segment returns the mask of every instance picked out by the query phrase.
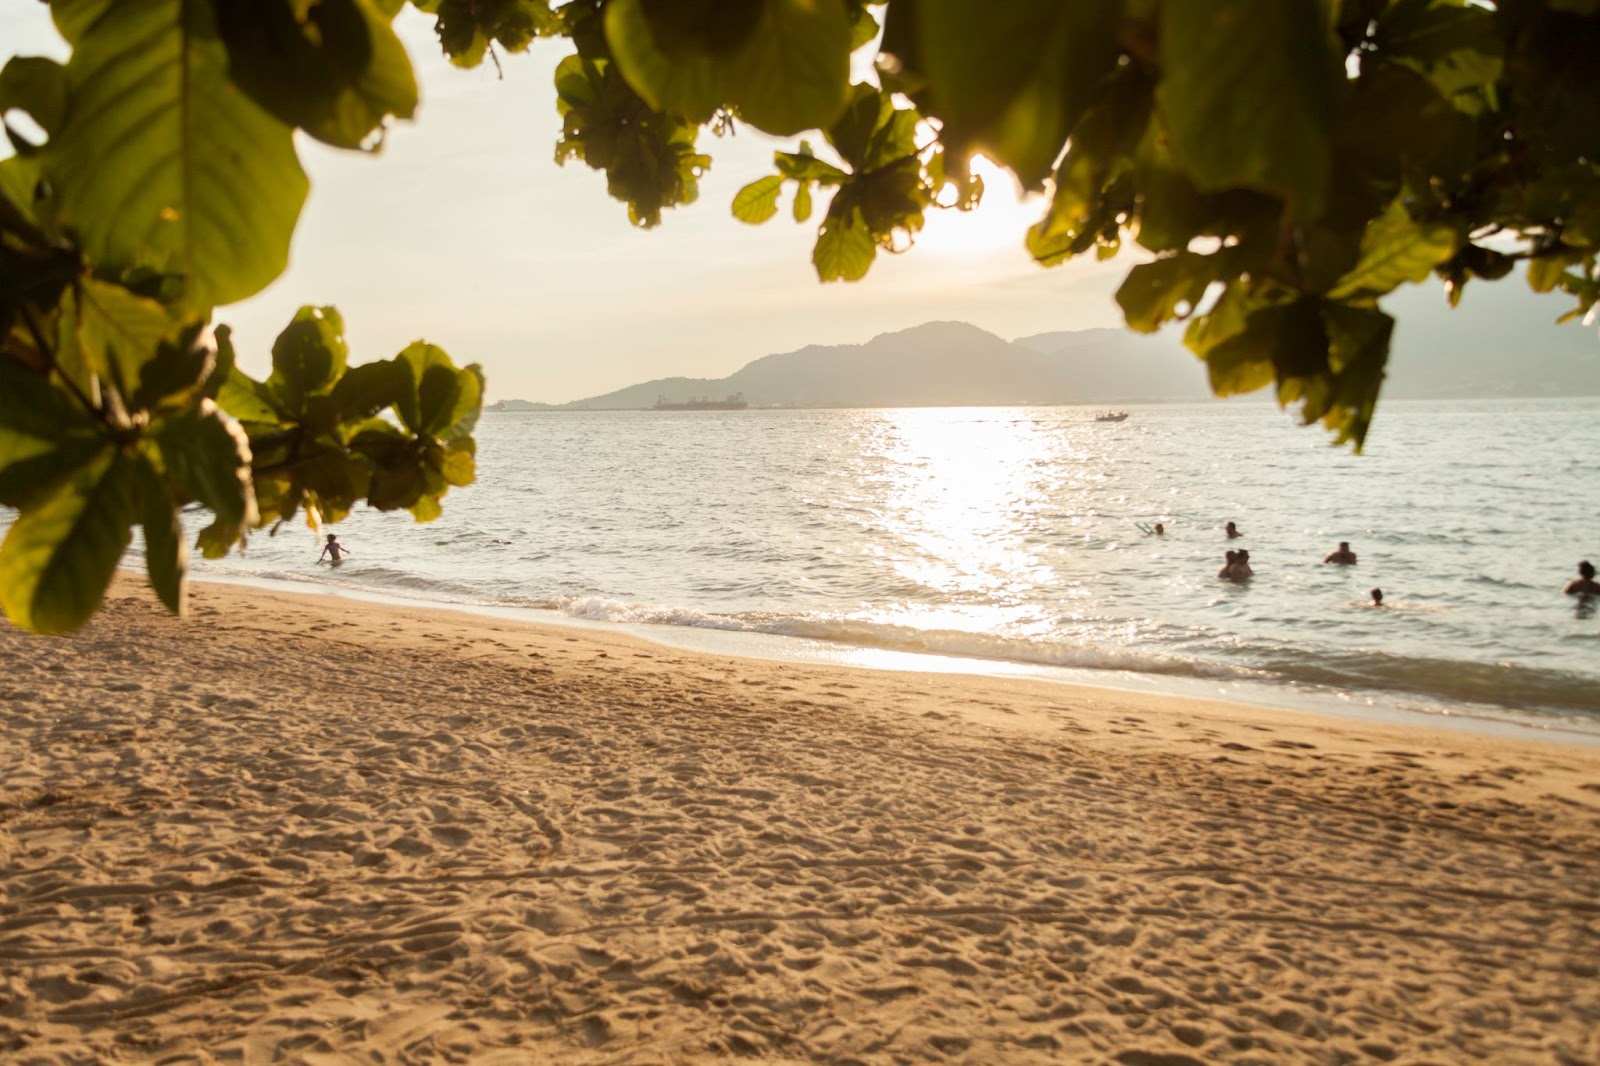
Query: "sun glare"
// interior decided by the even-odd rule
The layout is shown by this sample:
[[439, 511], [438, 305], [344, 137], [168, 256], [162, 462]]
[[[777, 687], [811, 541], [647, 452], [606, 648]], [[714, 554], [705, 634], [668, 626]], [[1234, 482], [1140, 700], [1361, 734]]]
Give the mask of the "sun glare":
[[934, 210], [927, 213], [925, 226], [917, 236], [918, 252], [950, 258], [983, 257], [1011, 252], [1026, 258], [1023, 242], [1026, 230], [1042, 216], [1046, 205], [1041, 197], [1021, 198], [1016, 184], [1010, 173], [980, 155], [972, 159], [972, 172], [983, 179], [985, 191], [981, 203], [971, 211]]

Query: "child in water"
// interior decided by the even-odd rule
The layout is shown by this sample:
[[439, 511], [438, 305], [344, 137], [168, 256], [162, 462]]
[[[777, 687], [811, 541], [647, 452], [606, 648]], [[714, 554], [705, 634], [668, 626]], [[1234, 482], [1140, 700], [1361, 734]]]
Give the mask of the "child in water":
[[343, 555], [349, 554], [348, 550], [337, 542], [336, 534], [329, 533], [326, 538], [326, 542], [318, 561], [331, 555], [331, 562], [335, 567], [341, 563]]

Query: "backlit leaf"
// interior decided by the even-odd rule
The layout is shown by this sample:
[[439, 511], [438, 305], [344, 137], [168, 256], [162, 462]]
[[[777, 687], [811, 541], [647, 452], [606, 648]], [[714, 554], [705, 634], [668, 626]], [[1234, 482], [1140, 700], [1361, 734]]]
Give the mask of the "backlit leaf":
[[102, 0], [68, 0], [51, 5], [58, 22], [76, 46], [66, 67], [72, 115], [39, 156], [55, 192], [60, 221], [72, 228], [92, 262], [110, 268], [144, 266], [185, 276], [187, 305], [202, 310], [252, 295], [283, 271], [294, 226], [308, 188], [287, 128], [246, 97], [227, 76], [227, 54], [215, 32], [210, 4], [177, 0], [107, 3]]
[[1015, 0], [985, 6], [979, 16], [967, 0], [924, 0], [918, 5], [919, 55], [936, 105], [961, 140], [983, 147], [1000, 162], [1012, 167], [1026, 187], [1038, 188], [1051, 170], [1076, 122], [1095, 97], [1101, 80], [1113, 69], [1121, 52], [1116, 40], [1121, 4], [1112, 0]]
[[768, 221], [777, 213], [777, 203], [784, 179], [777, 175], [771, 175], [747, 184], [735, 196], [732, 206], [733, 216], [746, 223], [759, 224]]
[[164, 481], [146, 460], [140, 459], [133, 463], [139, 501], [139, 520], [144, 532], [147, 576], [154, 591], [169, 611], [181, 615], [186, 613], [187, 563], [187, 546], [177, 507]]
[[14, 522], [0, 546], [0, 606], [15, 626], [38, 633], [57, 634], [72, 631], [88, 620], [102, 600], [117, 565], [131, 539], [131, 528], [136, 518], [136, 502], [131, 463], [108, 443], [43, 496], [31, 501]]
[[875, 257], [876, 247], [871, 232], [858, 209], [838, 216], [831, 208], [819, 231], [813, 254], [813, 262], [820, 281], [857, 280], [866, 275]]
[[1331, 172], [1330, 132], [1335, 92], [1345, 79], [1314, 0], [1210, 0], [1206, 2], [1168, 2], [1161, 7], [1160, 44], [1162, 80], [1156, 95], [1171, 132], [1173, 156], [1203, 190], [1243, 187], [1275, 193], [1291, 201], [1300, 216], [1315, 217], [1326, 200]]
[[78, 469], [107, 444], [99, 426], [77, 402], [43, 376], [0, 354], [0, 506], [23, 507], [29, 499], [52, 489], [59, 481]]
[[235, 84], [280, 121], [304, 129], [315, 138], [343, 148], [363, 148], [391, 117], [412, 118], [419, 98], [410, 60], [386, 17], [367, 0], [323, 0], [305, 7], [290, 0], [213, 0], [217, 26], [228, 51], [230, 73]]
[[1383, 296], [1403, 283], [1423, 281], [1440, 264], [1454, 256], [1459, 240], [1457, 233], [1450, 226], [1415, 222], [1400, 201], [1394, 201], [1380, 217], [1369, 224], [1363, 234], [1359, 261], [1328, 293], [1335, 299]]

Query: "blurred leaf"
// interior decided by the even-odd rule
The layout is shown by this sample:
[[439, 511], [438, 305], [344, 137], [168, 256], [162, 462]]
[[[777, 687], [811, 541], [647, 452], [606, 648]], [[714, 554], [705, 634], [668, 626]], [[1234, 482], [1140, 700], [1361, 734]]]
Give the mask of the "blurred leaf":
[[1444, 225], [1426, 225], [1415, 222], [1401, 203], [1395, 200], [1382, 215], [1367, 226], [1361, 241], [1360, 257], [1354, 268], [1339, 281], [1328, 294], [1336, 300], [1386, 295], [1401, 284], [1425, 280], [1436, 266], [1455, 255], [1459, 237], [1452, 227]]
[[21, 511], [0, 546], [0, 605], [9, 619], [20, 628], [38, 633], [59, 634], [79, 628], [97, 609], [128, 543], [137, 512], [131, 464], [108, 444]]
[[152, 588], [169, 611], [181, 615], [187, 614], [187, 546], [177, 507], [165, 482], [146, 460], [138, 459], [133, 465], [139, 502], [140, 522], [144, 531], [147, 573]]
[[131, 396], [140, 383], [146, 365], [155, 358], [160, 344], [173, 331], [173, 324], [161, 304], [135, 294], [120, 286], [85, 277], [77, 287], [75, 331], [78, 343], [88, 358], [88, 365], [101, 374], [111, 374], [125, 395]]
[[859, 210], [853, 210], [846, 214], [836, 214], [831, 208], [820, 229], [813, 255], [813, 262], [820, 280], [857, 280], [867, 274], [877, 251], [872, 236]]
[[108, 444], [97, 423], [68, 395], [45, 378], [0, 353], [0, 505], [22, 508], [32, 498], [53, 489], [62, 479], [79, 469]]
[[309, 396], [328, 392], [345, 369], [348, 352], [344, 338], [342, 317], [335, 308], [304, 306], [298, 311], [290, 324], [279, 334], [272, 348], [272, 373], [265, 383], [266, 388], [280, 398], [286, 411], [293, 413], [302, 411]]
[[[1172, 318], [1187, 317], [1198, 306], [1208, 287], [1217, 280], [1228, 258], [1223, 251], [1209, 256], [1185, 251], [1134, 267], [1116, 293], [1116, 300], [1123, 310], [1127, 324], [1139, 332], [1152, 333]], [[1188, 306], [1180, 313], [1179, 304]]]
[[725, 76], [729, 97], [745, 121], [773, 135], [786, 136], [829, 125], [843, 109], [849, 90], [850, 23], [841, 0], [762, 0], [762, 23], [743, 48], [732, 56]]
[[458, 370], [445, 352], [436, 346], [419, 341], [411, 344], [396, 357], [410, 369], [415, 391], [404, 396], [395, 408], [403, 424], [418, 436], [429, 436], [446, 439], [471, 432], [481, 408], [482, 374], [475, 365]]
[[411, 386], [411, 374], [396, 360], [382, 360], [349, 368], [338, 380], [330, 395], [337, 422], [344, 423], [362, 421], [399, 402]]
[[[60, 127], [67, 110], [67, 81], [64, 69], [52, 60], [39, 57], [12, 56], [0, 70], [0, 118], [13, 109], [27, 113], [47, 136], [53, 136]], [[40, 147], [26, 139], [7, 122], [4, 129], [17, 155], [29, 155]]]
[[1171, 132], [1173, 156], [1203, 191], [1242, 187], [1278, 194], [1291, 201], [1298, 217], [1313, 217], [1321, 211], [1328, 192], [1332, 158], [1330, 139], [1335, 92], [1346, 80], [1313, 0], [1212, 0], [1206, 3], [1176, 2], [1162, 5], [1160, 32], [1162, 80], [1156, 95]]
[[200, 311], [252, 295], [280, 273], [308, 185], [294, 153], [290, 129], [253, 104], [226, 76], [227, 55], [217, 35], [209, 4], [172, 0], [108, 3], [103, 0], [59, 0], [51, 9], [76, 49], [67, 65], [71, 117], [39, 155], [63, 223], [71, 226], [90, 261], [111, 269], [145, 266], [186, 276], [188, 307]]
[[784, 179], [779, 175], [770, 175], [745, 185], [735, 196], [732, 207], [734, 217], [746, 223], [759, 224], [770, 220], [777, 212], [777, 203]]
[[232, 417], [244, 423], [278, 424], [288, 415], [281, 408], [278, 398], [261, 383], [254, 381], [234, 365], [222, 380], [216, 398], [217, 404]]
[[240, 540], [259, 518], [251, 477], [252, 452], [242, 427], [224, 416], [214, 403], [202, 400], [197, 410], [175, 413], [154, 426], [151, 434], [169, 478], [180, 486], [184, 495], [205, 505], [216, 517], [217, 536], [230, 544]]
[[987, 149], [997, 160], [1013, 168], [1025, 188], [1040, 188], [1076, 123], [1097, 94], [1101, 80], [1113, 70], [1121, 53], [1116, 37], [1122, 6], [1119, 0], [1016, 0], [986, 6], [977, 18], [971, 5], [961, 0], [923, 0], [918, 5], [919, 57], [938, 111], [958, 139]]
[[212, 0], [217, 28], [227, 48], [230, 74], [234, 83], [281, 122], [305, 129], [312, 137], [342, 148], [362, 148], [390, 117], [412, 118], [418, 101], [416, 82], [407, 53], [385, 17], [369, 0], [319, 0], [311, 5], [291, 0]]

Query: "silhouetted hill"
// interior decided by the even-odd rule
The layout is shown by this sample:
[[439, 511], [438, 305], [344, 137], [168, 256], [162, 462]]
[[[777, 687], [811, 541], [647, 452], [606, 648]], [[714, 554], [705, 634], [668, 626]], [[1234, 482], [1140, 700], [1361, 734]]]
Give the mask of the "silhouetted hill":
[[[1118, 328], [1059, 331], [1007, 341], [973, 325], [957, 322], [932, 322], [853, 345], [815, 346], [759, 358], [724, 379], [664, 377], [549, 409], [649, 408], [662, 396], [673, 402], [741, 393], [752, 406], [909, 406], [1097, 404], [1202, 400], [1211, 396], [1204, 365], [1182, 346], [1179, 327], [1149, 337]], [[1384, 396], [1392, 398], [1600, 395], [1600, 340], [1591, 328], [1549, 325], [1567, 305], [1557, 298], [1534, 298], [1517, 284], [1474, 286], [1460, 310], [1445, 309], [1436, 287], [1414, 287], [1397, 294], [1389, 310], [1399, 318]]]

